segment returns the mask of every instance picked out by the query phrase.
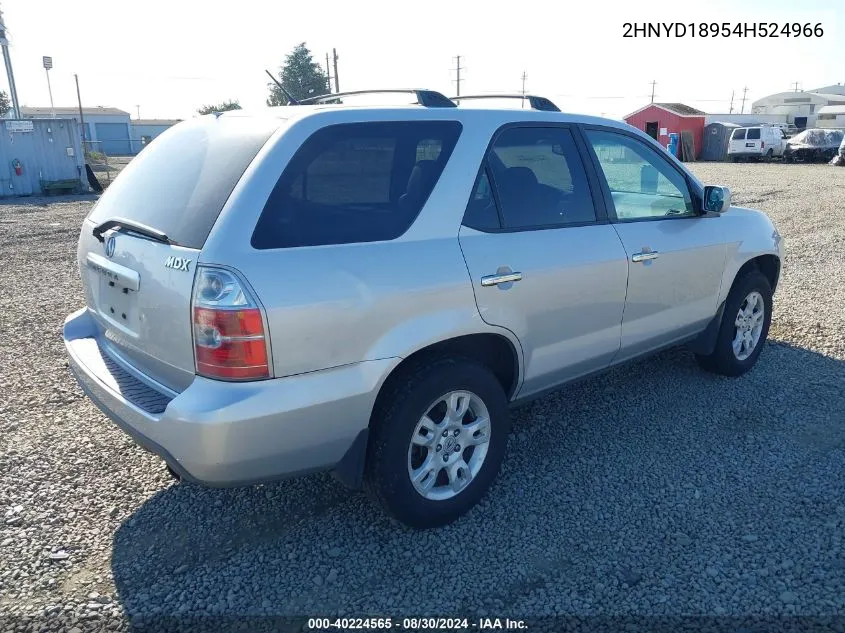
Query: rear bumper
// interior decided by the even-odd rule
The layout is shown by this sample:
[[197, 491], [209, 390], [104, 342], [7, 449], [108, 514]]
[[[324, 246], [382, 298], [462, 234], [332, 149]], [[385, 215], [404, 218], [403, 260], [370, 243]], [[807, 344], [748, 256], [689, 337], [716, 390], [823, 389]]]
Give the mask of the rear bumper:
[[187, 480], [215, 487], [247, 485], [333, 468], [354, 445], [356, 438], [367, 426], [381, 382], [400, 359], [389, 359], [366, 362], [284, 378], [253, 382], [231, 383], [198, 377], [180, 394], [168, 394], [165, 389], [136, 374], [109, 354], [107, 343], [98, 337], [95, 323], [85, 308], [67, 317], [64, 328], [64, 339], [71, 369], [83, 390], [108, 417], [148, 450], [161, 456], [174, 470]]

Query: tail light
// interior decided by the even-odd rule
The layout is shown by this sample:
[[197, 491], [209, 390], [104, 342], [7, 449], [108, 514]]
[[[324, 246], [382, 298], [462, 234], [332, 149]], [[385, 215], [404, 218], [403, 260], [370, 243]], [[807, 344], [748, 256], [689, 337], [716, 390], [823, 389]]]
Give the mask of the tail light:
[[761, 149], [765, 148], [765, 142], [763, 141], [761, 141]]
[[255, 380], [269, 378], [269, 347], [265, 333], [261, 309], [240, 280], [231, 272], [217, 268], [199, 267], [194, 289], [192, 306], [196, 369], [197, 374], [210, 378], [226, 380]]

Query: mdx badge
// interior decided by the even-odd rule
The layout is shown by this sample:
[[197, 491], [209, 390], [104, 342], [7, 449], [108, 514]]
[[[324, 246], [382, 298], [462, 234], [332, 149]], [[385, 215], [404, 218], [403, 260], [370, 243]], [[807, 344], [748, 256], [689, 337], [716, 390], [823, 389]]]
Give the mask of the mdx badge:
[[165, 267], [183, 271], [189, 271], [189, 267], [192, 261], [191, 259], [182, 258], [173, 256], [169, 256], [165, 262]]

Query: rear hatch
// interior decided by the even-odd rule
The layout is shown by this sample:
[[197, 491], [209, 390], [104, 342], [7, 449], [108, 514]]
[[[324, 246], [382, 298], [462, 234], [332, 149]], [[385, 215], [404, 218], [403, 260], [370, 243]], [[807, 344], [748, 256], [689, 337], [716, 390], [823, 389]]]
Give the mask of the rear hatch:
[[109, 354], [140, 373], [177, 392], [188, 386], [195, 376], [191, 310], [191, 298], [197, 261], [205, 240], [237, 182], [266, 141], [282, 122], [278, 119], [226, 115], [218, 117], [211, 115], [178, 124], [153, 141], [135, 158], [105, 192], [83, 224], [78, 247], [78, 259], [87, 305], [99, 326], [101, 343]]

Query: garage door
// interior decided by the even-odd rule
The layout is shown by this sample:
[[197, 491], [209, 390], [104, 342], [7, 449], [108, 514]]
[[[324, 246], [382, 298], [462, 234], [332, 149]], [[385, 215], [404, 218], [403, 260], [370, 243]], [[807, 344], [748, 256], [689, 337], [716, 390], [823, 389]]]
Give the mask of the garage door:
[[127, 155], [131, 154], [128, 125], [121, 123], [95, 123], [96, 139], [101, 142], [95, 145], [101, 145], [103, 151], [108, 155]]

